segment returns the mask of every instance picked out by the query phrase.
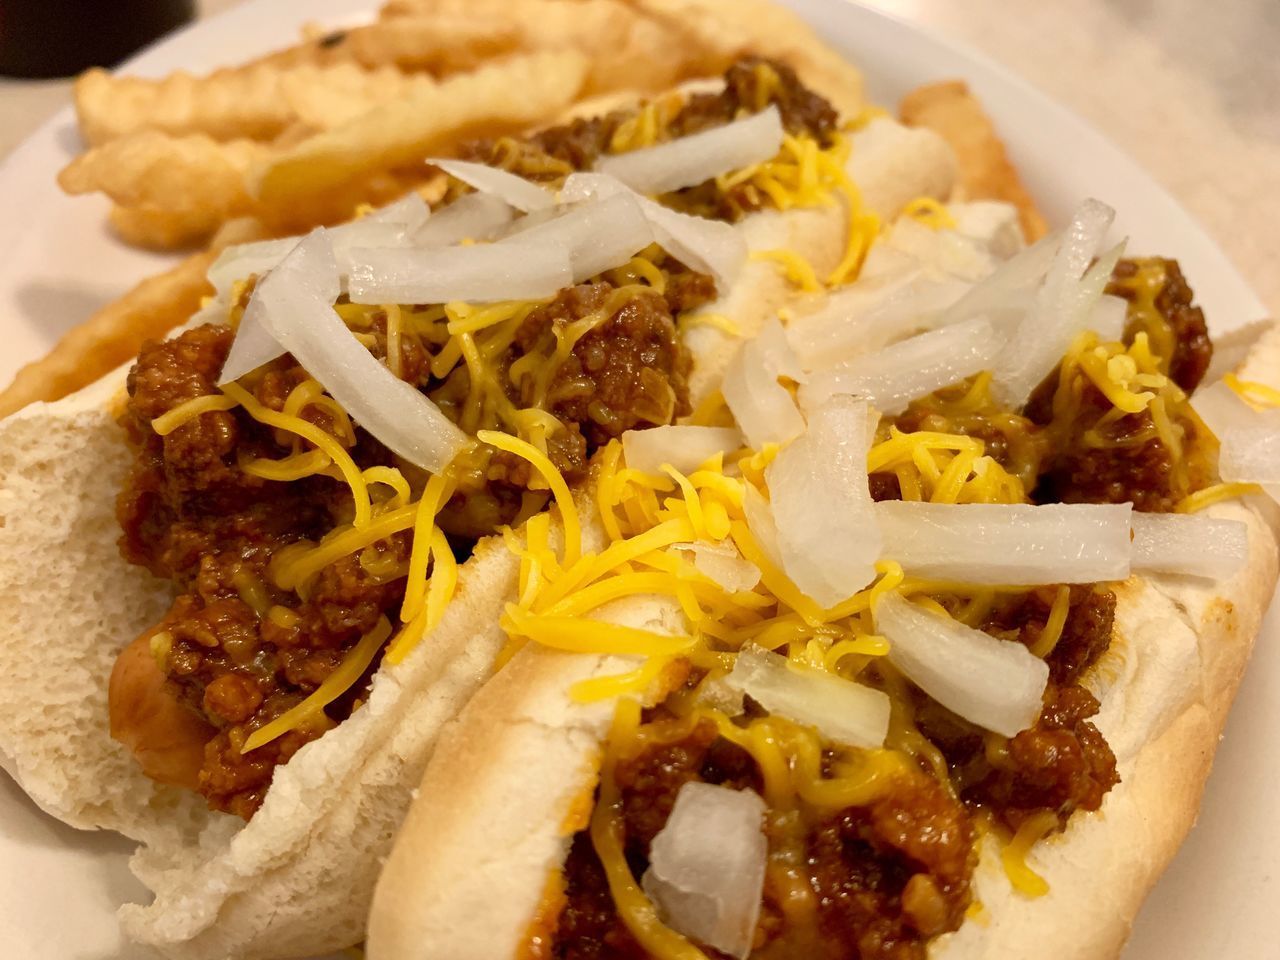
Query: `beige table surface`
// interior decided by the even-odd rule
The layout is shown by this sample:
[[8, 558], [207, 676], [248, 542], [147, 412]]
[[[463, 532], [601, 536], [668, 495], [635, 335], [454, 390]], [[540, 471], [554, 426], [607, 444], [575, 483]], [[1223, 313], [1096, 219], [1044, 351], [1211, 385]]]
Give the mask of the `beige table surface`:
[[[1280, 315], [1280, 49], [1280, 0], [1037, 0], [869, 0], [871, 5], [968, 43], [1007, 66], [1089, 120], [1132, 155], [1209, 229], [1274, 313]], [[69, 82], [0, 80], [0, 157], [68, 101]], [[219, 12], [240, 0], [201, 0], [201, 15]]]

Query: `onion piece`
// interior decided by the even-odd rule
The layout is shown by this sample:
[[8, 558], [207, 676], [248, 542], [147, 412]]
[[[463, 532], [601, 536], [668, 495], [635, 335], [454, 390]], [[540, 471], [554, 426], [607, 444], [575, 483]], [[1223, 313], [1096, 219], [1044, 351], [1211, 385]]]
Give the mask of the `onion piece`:
[[1249, 427], [1258, 415], [1243, 399], [1224, 382], [1218, 381], [1197, 390], [1191, 398], [1191, 406], [1216, 437], [1220, 438], [1232, 427]]
[[650, 195], [661, 194], [702, 183], [721, 174], [739, 170], [772, 159], [781, 149], [785, 133], [778, 107], [771, 105], [759, 113], [716, 127], [655, 146], [603, 157], [595, 164], [598, 171], [614, 177], [641, 193]]
[[449, 175], [481, 192], [498, 197], [511, 206], [525, 212], [549, 208], [555, 205], [554, 196], [548, 191], [530, 181], [504, 170], [480, 163], [450, 159], [427, 159], [427, 163], [442, 170]]
[[1224, 481], [1267, 484], [1269, 494], [1280, 481], [1280, 410], [1255, 410], [1222, 381], [1196, 391], [1191, 400], [1192, 408], [1220, 441], [1219, 474]]
[[669, 549], [691, 555], [694, 568], [701, 574], [714, 582], [728, 593], [734, 593], [751, 590], [761, 581], [761, 571], [757, 566], [742, 556], [731, 541], [716, 543], [705, 541], [697, 541], [689, 544], [675, 544]]
[[286, 351], [267, 330], [262, 320], [263, 306], [261, 299], [251, 298], [244, 311], [231, 347], [220, 373], [218, 383], [225, 384], [236, 380], [263, 365], [283, 355]]
[[943, 326], [982, 316], [998, 324], [1011, 315], [1016, 319], [1021, 318], [1032, 302], [1035, 290], [1041, 285], [1061, 246], [1061, 233], [1052, 233], [998, 266], [992, 274], [974, 286], [946, 310], [939, 319], [937, 325]]
[[882, 545], [869, 492], [866, 465], [870, 442], [867, 404], [837, 395], [811, 411], [805, 432], [780, 452], [765, 471], [782, 569], [802, 592], [828, 609], [848, 598], [872, 581]]
[[1000, 260], [1005, 260], [1017, 254], [1027, 246], [1019, 221], [1018, 209], [1013, 204], [1001, 201], [975, 200], [948, 204], [946, 208], [956, 223], [956, 232], [980, 243], [987, 252]]
[[[398, 246], [409, 242], [410, 237], [428, 222], [430, 211], [419, 194], [411, 192], [398, 201], [345, 224], [329, 229], [329, 238], [337, 252], [360, 247]], [[226, 299], [235, 282], [253, 275], [261, 276], [276, 266], [295, 248], [302, 238], [293, 236], [236, 245], [224, 249], [208, 270], [207, 275], [218, 297]]]
[[775, 318], [766, 323], [757, 337], [744, 343], [726, 369], [721, 386], [721, 392], [750, 446], [758, 449], [771, 442], [784, 443], [803, 433], [806, 424], [789, 391], [778, 383], [778, 378], [784, 371], [799, 372], [799, 364], [791, 350], [779, 321]]
[[940, 313], [970, 289], [961, 281], [928, 277], [917, 267], [905, 267], [869, 279], [863, 278], [857, 283], [831, 294], [816, 312], [797, 316], [787, 330], [788, 338], [804, 369], [810, 371], [827, 368], [852, 357], [878, 350], [903, 337], [933, 328]]
[[690, 473], [717, 454], [733, 452], [742, 446], [742, 434], [737, 428], [685, 425], [664, 425], [640, 430], [629, 430], [623, 433], [622, 440], [626, 464], [630, 468], [651, 474], [659, 474], [664, 463], [683, 473]]
[[351, 251], [348, 257], [348, 294], [353, 303], [435, 304], [458, 300], [479, 303], [509, 300], [550, 298], [574, 280], [567, 248], [551, 244], [526, 244], [513, 241], [472, 246], [426, 249], [404, 248], [361, 249]]
[[465, 240], [490, 240], [512, 222], [516, 214], [515, 208], [496, 196], [482, 193], [472, 193], [460, 197], [433, 214], [431, 218], [415, 231], [411, 238], [413, 244], [419, 246], [449, 246]]
[[989, 368], [1001, 352], [1003, 342], [987, 319], [975, 319], [915, 336], [874, 353], [849, 359], [831, 369], [815, 373], [800, 391], [801, 405], [807, 408], [821, 403], [834, 394], [848, 394], [868, 400], [885, 413], [896, 414], [905, 409], [909, 402]]
[[800, 665], [793, 665], [784, 657], [749, 643], [738, 652], [733, 670], [725, 677], [728, 686], [749, 696], [768, 711], [800, 724], [815, 727], [825, 739], [835, 743], [865, 749], [882, 748], [889, 727], [890, 699], [885, 693], [833, 674]]
[[902, 217], [895, 222], [883, 242], [933, 269], [965, 281], [976, 282], [991, 274], [996, 266], [993, 258], [979, 242], [951, 229], [935, 230], [909, 217]]
[[638, 203], [632, 196], [620, 194], [609, 198], [589, 200], [572, 206], [555, 218], [524, 230], [503, 241], [502, 245], [514, 244], [562, 247], [568, 250], [574, 282], [581, 282], [612, 268], [625, 264], [637, 253], [655, 241], [654, 232]]
[[650, 847], [649, 866], [641, 881], [645, 893], [655, 902], [667, 926], [698, 942], [740, 960], [745, 960], [751, 952], [762, 899], [768, 844], [762, 830], [766, 804], [755, 792], [693, 781], [681, 785], [665, 826], [655, 835]]
[[1049, 674], [1048, 665], [1020, 642], [1002, 640], [912, 603], [892, 592], [880, 598], [874, 610], [876, 629], [890, 642], [889, 661], [937, 702], [967, 720], [1009, 738], [1033, 725], [1039, 714]]
[[261, 325], [322, 385], [355, 421], [399, 456], [430, 472], [440, 472], [468, 442], [466, 436], [425, 395], [396, 377], [355, 338], [332, 307], [338, 291], [338, 268], [326, 230], [319, 228], [302, 241], [289, 256], [258, 285], [252, 299], [259, 301]]
[[272, 269], [298, 244], [300, 237], [288, 237], [279, 239], [253, 242], [231, 246], [224, 249], [209, 268], [207, 275], [217, 297], [224, 300], [228, 299], [235, 282], [246, 279], [252, 275], [260, 276]]
[[622, 193], [635, 197], [653, 229], [656, 241], [669, 253], [689, 268], [712, 275], [716, 279], [718, 291], [722, 296], [736, 279], [748, 255], [747, 243], [741, 233], [730, 224], [678, 212], [640, 195], [615, 178], [597, 173], [575, 173], [568, 177], [561, 191], [561, 201], [571, 202], [592, 197], [604, 198]]
[[1235, 573], [1246, 561], [1248, 549], [1248, 530], [1246, 524], [1235, 520], [1215, 518], [1201, 514], [1159, 514], [1135, 512], [1132, 517], [1133, 532], [1132, 565], [1134, 572], [1150, 572], [1182, 574], [1223, 580]]
[[1095, 303], [1086, 326], [1097, 333], [1103, 341], [1121, 341], [1127, 321], [1128, 300], [1117, 296], [1104, 294]]
[[1227, 429], [1220, 435], [1219, 472], [1224, 481], [1254, 483], [1269, 485], [1280, 484], [1280, 432], [1275, 425], [1273, 416], [1271, 425], [1263, 423], [1245, 427], [1234, 426]]
[[973, 584], [1020, 585], [1093, 582], [1125, 579], [1129, 575], [1131, 551], [1131, 504], [941, 504], [887, 500], [873, 505], [883, 539], [885, 557], [899, 562], [906, 571], [918, 576]]
[[1093, 262], [1099, 248], [1114, 218], [1114, 209], [1089, 198], [1077, 208], [1032, 306], [1014, 330], [994, 371], [994, 385], [1001, 396], [1013, 405], [1021, 406], [1035, 388], [1058, 364], [1077, 334], [1086, 328], [1094, 306], [1100, 296], [1123, 249], [1119, 244]]

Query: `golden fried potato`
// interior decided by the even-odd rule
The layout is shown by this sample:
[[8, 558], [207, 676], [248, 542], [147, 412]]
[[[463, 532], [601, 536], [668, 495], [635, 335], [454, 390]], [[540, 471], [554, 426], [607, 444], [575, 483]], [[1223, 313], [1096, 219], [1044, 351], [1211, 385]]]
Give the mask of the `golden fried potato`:
[[445, 80], [409, 97], [381, 105], [332, 130], [317, 134], [261, 165], [254, 184], [259, 213], [273, 229], [284, 231], [348, 218], [356, 202], [366, 199], [368, 179], [406, 166], [416, 169], [425, 156], [448, 149], [462, 139], [517, 131], [550, 119], [579, 95], [589, 67], [583, 54], [566, 50], [518, 56]]
[[907, 94], [900, 104], [901, 119], [905, 125], [929, 128], [947, 140], [957, 155], [960, 174], [960, 189], [965, 199], [989, 199], [1005, 201], [1017, 207], [1022, 228], [1028, 241], [1039, 239], [1047, 230], [1045, 219], [1022, 183], [990, 118], [963, 81], [955, 80], [926, 85]]
[[404, 73], [393, 67], [366, 70], [353, 64], [344, 64], [322, 70], [298, 69], [282, 75], [279, 92], [299, 126], [314, 132], [336, 128], [383, 103], [395, 100], [428, 94], [440, 83], [432, 75], [424, 73]]
[[192, 133], [202, 133], [219, 140], [246, 139], [271, 140], [296, 118], [287, 103], [280, 98], [281, 71], [268, 66], [221, 70], [202, 78], [179, 70], [159, 80], [114, 75], [95, 67], [78, 77], [74, 89], [74, 100], [81, 135], [92, 147], [148, 128], [177, 136]]
[[520, 32], [502, 16], [495, 17], [469, 14], [428, 17], [401, 16], [358, 27], [334, 31], [314, 30], [301, 44], [269, 55], [258, 62], [279, 66], [353, 64], [369, 69], [390, 65], [406, 71], [427, 71], [438, 77], [475, 68], [490, 59], [518, 52]]
[[245, 187], [245, 175], [252, 165], [268, 158], [273, 148], [253, 140], [217, 141], [203, 134], [174, 136], [146, 129], [109, 142], [84, 153], [59, 173], [57, 182], [70, 194], [102, 192], [120, 206], [191, 214], [202, 213], [218, 222], [248, 210], [253, 203]]
[[143, 281], [122, 297], [67, 333], [46, 357], [22, 367], [8, 387], [0, 395], [0, 416], [5, 416], [32, 402], [56, 400], [88, 384], [135, 357], [143, 341], [162, 336], [175, 326], [185, 321], [200, 305], [202, 297], [213, 292], [204, 275], [218, 253], [215, 248], [190, 257], [167, 272]]
[[223, 223], [221, 212], [197, 209], [174, 211], [150, 207], [128, 207], [114, 205], [109, 215], [109, 222], [114, 232], [127, 244], [144, 249], [167, 251], [187, 249], [206, 242]]

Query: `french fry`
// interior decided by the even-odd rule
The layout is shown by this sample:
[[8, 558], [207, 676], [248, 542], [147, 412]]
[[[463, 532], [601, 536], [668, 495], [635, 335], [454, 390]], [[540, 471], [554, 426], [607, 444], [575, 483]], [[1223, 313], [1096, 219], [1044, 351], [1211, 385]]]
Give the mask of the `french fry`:
[[550, 119], [577, 97], [586, 78], [588, 63], [581, 53], [565, 50], [518, 56], [486, 66], [476, 72], [457, 75], [405, 99], [385, 103], [335, 129], [318, 134], [260, 165], [253, 185], [260, 213], [274, 229], [284, 231], [314, 224], [333, 222], [349, 216], [355, 202], [365, 199], [367, 180], [405, 166], [416, 167], [425, 156], [448, 148], [462, 139], [517, 131]]
[[474, 12], [469, 14], [432, 17], [403, 16], [358, 27], [334, 31], [317, 31], [297, 46], [269, 55], [258, 62], [281, 66], [295, 66], [300, 64], [327, 65], [350, 63], [369, 69], [391, 65], [406, 71], [427, 71], [437, 76], [472, 70], [491, 59], [517, 52], [520, 38], [519, 31], [502, 16], [483, 16]]
[[322, 70], [300, 69], [282, 75], [279, 92], [297, 123], [315, 132], [336, 128], [381, 104], [394, 100], [428, 94], [440, 83], [432, 75], [424, 73], [404, 73], [393, 67], [365, 70], [353, 64], [343, 64]]
[[220, 70], [206, 77], [197, 77], [180, 70], [158, 80], [119, 76], [94, 68], [79, 76], [74, 86], [74, 100], [81, 135], [92, 147], [148, 128], [175, 135], [202, 133], [219, 140], [247, 139], [270, 140], [296, 118], [279, 94], [282, 72], [269, 66]]
[[92, 382], [122, 364], [134, 358], [144, 340], [158, 337], [185, 320], [199, 307], [202, 297], [212, 292], [204, 275], [218, 252], [212, 249], [188, 258], [167, 272], [145, 280], [115, 302], [100, 310], [85, 322], [69, 331], [48, 355], [23, 367], [0, 396], [0, 418], [32, 402], [56, 400]]
[[960, 187], [966, 199], [991, 199], [1005, 201], [1017, 207], [1022, 228], [1028, 241], [1039, 239], [1047, 231], [1046, 221], [1022, 183], [990, 118], [963, 81], [955, 80], [926, 85], [907, 94], [900, 104], [900, 115], [905, 125], [929, 128], [947, 140], [957, 156], [960, 174]]
[[518, 36], [519, 49], [525, 52], [571, 47], [591, 56], [590, 69], [584, 90], [589, 95], [629, 88], [647, 93], [665, 89], [700, 70], [690, 68], [688, 48], [683, 32], [640, 14], [620, 0], [462, 0], [394, 0], [383, 9], [384, 22], [391, 24], [448, 21], [464, 17], [503, 23]]
[[269, 157], [272, 147], [251, 140], [217, 141], [201, 133], [177, 137], [156, 131], [146, 130], [110, 141], [85, 153], [58, 174], [58, 183], [68, 194], [103, 192], [122, 207], [194, 213], [198, 211], [219, 221], [249, 210], [253, 203], [245, 187], [245, 174], [252, 165]]
[[223, 223], [221, 213], [201, 209], [176, 211], [146, 207], [126, 207], [115, 205], [108, 216], [112, 228], [123, 241], [133, 246], [151, 250], [168, 251], [192, 248], [208, 240]]

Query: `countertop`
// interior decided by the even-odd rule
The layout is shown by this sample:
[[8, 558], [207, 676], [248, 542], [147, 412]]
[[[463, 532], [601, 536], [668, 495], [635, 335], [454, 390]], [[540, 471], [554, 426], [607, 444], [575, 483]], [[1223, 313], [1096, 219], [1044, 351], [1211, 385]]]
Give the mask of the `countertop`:
[[[1022, 3], [1011, 0], [869, 0], [869, 5], [967, 43], [1005, 65], [1083, 116], [1131, 154], [1209, 229], [1275, 315], [1280, 315], [1280, 272], [1275, 251], [1280, 245], [1277, 208], [1280, 192], [1280, 6], [1276, 0], [1237, 0], [1217, 5], [1191, 0], [1082, 0], [1071, 3]], [[69, 100], [69, 81], [0, 81], [0, 158]], [[200, 16], [215, 14], [241, 0], [201, 0]]]

